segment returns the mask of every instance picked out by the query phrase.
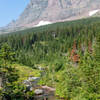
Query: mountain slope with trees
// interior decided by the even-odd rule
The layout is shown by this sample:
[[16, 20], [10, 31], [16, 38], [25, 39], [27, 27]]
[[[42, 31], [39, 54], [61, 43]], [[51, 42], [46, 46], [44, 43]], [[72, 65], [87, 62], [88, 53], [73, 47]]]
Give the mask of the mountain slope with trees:
[[56, 23], [52, 25], [44, 26], [16, 32], [4, 35], [0, 35], [0, 48], [2, 44], [6, 43], [11, 46], [11, 49], [16, 52], [16, 57], [15, 55], [16, 61], [17, 63], [25, 65], [34, 69], [37, 67], [34, 65], [42, 65], [45, 69], [45, 74], [41, 79], [39, 83], [41, 85], [47, 85], [56, 88], [56, 90], [55, 94], [62, 98], [67, 98], [67, 100], [99, 100], [100, 96], [100, 89], [99, 85], [100, 81], [100, 52], [100, 20], [100, 19], [99, 17], [84, 19], [79, 20], [60, 23]]

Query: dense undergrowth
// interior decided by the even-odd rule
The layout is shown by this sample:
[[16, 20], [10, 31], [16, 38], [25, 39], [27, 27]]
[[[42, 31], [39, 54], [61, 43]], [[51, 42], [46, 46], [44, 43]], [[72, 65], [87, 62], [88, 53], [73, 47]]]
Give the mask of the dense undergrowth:
[[61, 97], [66, 98], [69, 100], [99, 100], [100, 96], [100, 18], [88, 18], [90, 19], [85, 19], [74, 21], [59, 23], [55, 23], [55, 24], [27, 30], [17, 32], [9, 34], [4, 35], [0, 35], [0, 45], [6, 43], [10, 46], [11, 46], [12, 50], [17, 52], [16, 53], [15, 57], [17, 63], [29, 66], [34, 69], [36, 64], [41, 65], [46, 68], [45, 69], [45, 74], [46, 74], [41, 80], [39, 84], [44, 85], [52, 86], [56, 88], [56, 95], [60, 96]]

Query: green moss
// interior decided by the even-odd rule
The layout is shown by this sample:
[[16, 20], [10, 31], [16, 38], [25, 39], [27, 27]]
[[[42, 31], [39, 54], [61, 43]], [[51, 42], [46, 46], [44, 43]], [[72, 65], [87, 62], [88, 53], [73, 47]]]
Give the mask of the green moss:
[[18, 75], [20, 76], [19, 81], [21, 81], [26, 79], [30, 76], [36, 77], [40, 77], [40, 73], [41, 71], [34, 69], [33, 69], [30, 67], [18, 64], [13, 64], [13, 67], [17, 68], [15, 69], [18, 70]]

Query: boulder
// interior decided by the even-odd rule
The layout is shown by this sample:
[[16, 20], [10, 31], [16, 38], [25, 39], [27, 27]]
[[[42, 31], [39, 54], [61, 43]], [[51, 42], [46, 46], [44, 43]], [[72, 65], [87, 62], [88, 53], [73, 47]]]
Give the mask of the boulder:
[[23, 83], [27, 85], [31, 84], [30, 83], [28, 80], [24, 80], [24, 82]]
[[51, 87], [45, 86], [41, 86], [42, 89], [45, 89], [49, 91], [53, 91], [52, 92], [56, 90], [56, 89]]
[[41, 89], [37, 89], [33, 92], [37, 95], [40, 95], [44, 93], [45, 92]]
[[37, 77], [30, 77], [29, 76], [28, 81], [37, 81], [41, 78]]

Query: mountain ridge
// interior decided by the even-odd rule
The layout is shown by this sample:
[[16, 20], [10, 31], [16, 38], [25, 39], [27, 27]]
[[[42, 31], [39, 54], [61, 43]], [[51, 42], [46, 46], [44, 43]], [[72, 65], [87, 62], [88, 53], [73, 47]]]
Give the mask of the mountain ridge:
[[7, 27], [1, 28], [0, 29], [3, 33], [4, 29], [6, 31], [12, 31], [21, 30], [27, 28], [35, 27], [40, 21], [48, 21], [52, 23], [59, 22], [63, 21], [72, 20], [88, 17], [90, 17], [89, 14], [90, 11], [100, 9], [100, 1], [98, 0], [84, 0], [86, 1], [80, 0], [75, 1], [77, 0], [30, 0], [30, 2], [22, 13], [17, 20], [13, 21], [6, 26]]

